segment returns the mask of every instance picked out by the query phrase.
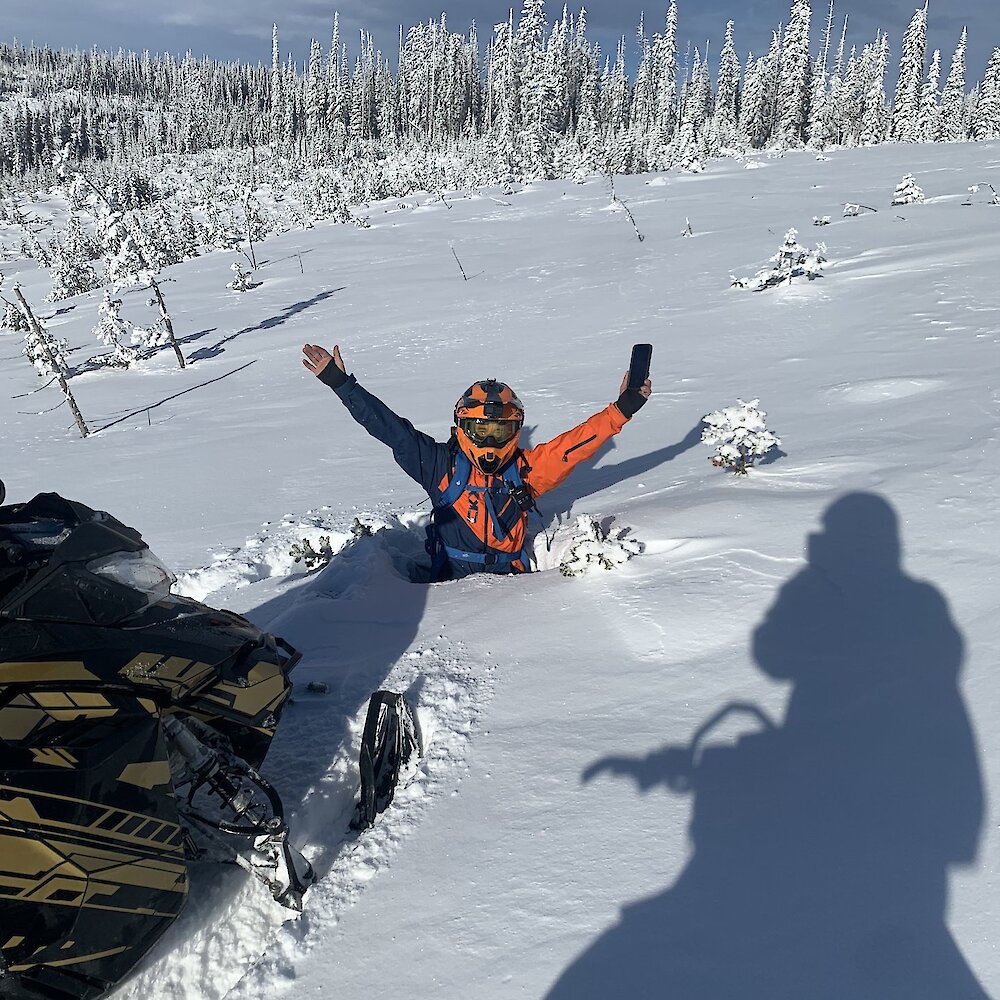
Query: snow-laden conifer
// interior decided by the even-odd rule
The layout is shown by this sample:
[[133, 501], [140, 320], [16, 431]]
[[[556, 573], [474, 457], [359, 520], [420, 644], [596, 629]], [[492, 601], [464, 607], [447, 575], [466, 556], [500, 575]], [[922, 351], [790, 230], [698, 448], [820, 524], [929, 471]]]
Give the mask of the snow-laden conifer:
[[96, 271], [92, 263], [98, 252], [94, 242], [86, 233], [77, 213], [70, 213], [65, 233], [50, 245], [51, 270], [50, 275], [52, 284], [48, 300], [57, 301], [92, 290], [98, 284]]
[[566, 550], [559, 560], [559, 569], [562, 575], [569, 577], [581, 576], [596, 568], [611, 570], [641, 553], [643, 547], [639, 541], [630, 537], [630, 529], [615, 529], [588, 514], [578, 515], [569, 540], [557, 539], [553, 543]]
[[722, 151], [736, 147], [737, 135], [739, 90], [741, 66], [734, 45], [734, 23], [731, 19], [727, 24], [725, 38], [719, 61], [719, 69], [709, 142], [710, 152], [715, 155]]
[[927, 34], [927, 3], [924, 7], [916, 10], [910, 22], [902, 42], [898, 77], [893, 105], [891, 132], [893, 138], [900, 141], [916, 141], [921, 138], [920, 126], [921, 92], [925, 66]]
[[15, 303], [5, 300], [3, 306], [2, 316], [0, 316], [0, 328], [7, 331], [14, 332], [26, 332], [29, 328], [28, 321], [21, 310]]
[[932, 141], [937, 137], [940, 93], [939, 92], [941, 58], [940, 50], [935, 49], [933, 53], [926, 77], [921, 90], [921, 98], [918, 136], [924, 141]]
[[913, 174], [906, 174], [896, 186], [891, 203], [892, 206], [897, 206], [925, 202], [924, 191], [917, 185]]
[[111, 348], [111, 353], [101, 360], [109, 367], [127, 369], [138, 359], [138, 353], [129, 343], [132, 337], [132, 326], [120, 314], [122, 299], [105, 288], [102, 302], [99, 307], [99, 320], [93, 331], [94, 335], [107, 347]]
[[253, 281], [253, 271], [248, 272], [243, 270], [241, 263], [238, 259], [230, 266], [234, 276], [231, 281], [227, 283], [227, 287], [233, 291], [242, 292], [249, 290], [257, 286]]
[[876, 42], [865, 46], [859, 66], [858, 78], [860, 105], [855, 140], [862, 145], [880, 144], [886, 140], [890, 124], [890, 115], [886, 100], [885, 80], [888, 64], [889, 48], [887, 34], [881, 33]]
[[752, 278], [731, 277], [733, 287], [746, 288], [757, 291], [791, 282], [794, 278], [803, 277], [812, 280], [822, 275], [824, 265], [827, 261], [827, 249], [825, 243], [819, 243], [811, 251], [797, 241], [797, 230], [791, 228], [786, 234], [782, 244], [770, 259], [772, 267], [759, 270]]
[[963, 28], [960, 39], [952, 58], [950, 70], [941, 97], [937, 121], [937, 139], [944, 141], [954, 141], [966, 138], [965, 121], [965, 104], [967, 29]]
[[714, 448], [715, 452], [710, 460], [714, 465], [744, 476], [760, 457], [781, 444], [781, 440], [766, 428], [766, 412], [759, 408], [759, 398], [748, 402], [738, 399], [736, 404], [708, 414], [703, 419], [705, 426], [702, 433], [702, 442]]
[[808, 80], [810, 60], [809, 53], [809, 34], [811, 11], [809, 0], [792, 0], [789, 23], [784, 34], [781, 52], [777, 94], [777, 119], [776, 138], [780, 144], [795, 146], [802, 142], [808, 117], [808, 103], [809, 97]]
[[1000, 47], [994, 49], [985, 73], [971, 129], [971, 137], [978, 140], [986, 140], [1000, 138]]

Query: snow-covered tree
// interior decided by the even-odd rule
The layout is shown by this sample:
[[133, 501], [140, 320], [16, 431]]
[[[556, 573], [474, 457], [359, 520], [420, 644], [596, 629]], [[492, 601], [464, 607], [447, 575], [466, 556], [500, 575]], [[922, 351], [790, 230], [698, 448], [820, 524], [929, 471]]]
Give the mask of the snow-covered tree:
[[119, 314], [123, 301], [106, 288], [99, 310], [99, 320], [93, 331], [95, 335], [103, 344], [111, 349], [111, 354], [104, 359], [104, 363], [110, 367], [128, 369], [138, 358], [138, 352], [128, 343], [132, 336], [132, 326]]
[[954, 141], [966, 138], [965, 111], [967, 29], [963, 28], [960, 39], [952, 58], [950, 70], [941, 97], [937, 121], [937, 139], [945, 141]]
[[811, 251], [798, 242], [796, 229], [790, 229], [786, 234], [782, 244], [777, 251], [770, 259], [772, 267], [762, 269], [752, 278], [741, 278], [733, 276], [730, 281], [734, 287], [745, 288], [757, 291], [791, 282], [795, 277], [804, 277], [811, 281], [820, 276], [827, 261], [825, 244], [820, 243]]
[[744, 76], [745, 83], [741, 101], [738, 123], [738, 135], [741, 145], [752, 148], [763, 148], [772, 135], [774, 122], [774, 96], [777, 79], [777, 70], [780, 47], [779, 35], [775, 33], [772, 37], [771, 48], [767, 56], [751, 62], [753, 56], [749, 57]]
[[823, 46], [821, 54], [815, 61], [813, 66], [810, 99], [809, 103], [808, 142], [811, 147], [820, 150], [824, 149], [832, 140], [832, 132], [830, 120], [830, 103], [834, 99], [829, 78], [829, 55], [833, 24], [834, 0], [831, 0], [823, 38]]
[[925, 67], [927, 35], [927, 20], [928, 8], [927, 3], [914, 13], [903, 39], [898, 76], [893, 105], [891, 132], [892, 138], [901, 141], [916, 141], [922, 137], [920, 127], [921, 93]]
[[562, 575], [569, 577], [581, 576], [595, 568], [611, 570], [641, 553], [643, 547], [639, 541], [629, 536], [629, 529], [614, 530], [587, 513], [577, 517], [572, 533], [568, 540], [558, 539], [559, 547], [567, 550], [558, 563]]
[[887, 137], [890, 120], [886, 99], [885, 80], [888, 64], [889, 48], [887, 34], [881, 33], [875, 43], [865, 46], [860, 60], [858, 78], [860, 105], [856, 139], [859, 144], [869, 145], [883, 143]]
[[809, 54], [809, 32], [811, 16], [810, 0], [793, 0], [791, 8], [789, 23], [784, 34], [781, 53], [777, 95], [777, 126], [775, 138], [784, 145], [799, 145], [805, 137], [805, 127], [808, 120], [809, 78], [810, 59]]
[[229, 289], [239, 292], [244, 292], [257, 286], [253, 281], [253, 272], [245, 272], [242, 267], [241, 263], [238, 259], [231, 266], [234, 277], [227, 285]]
[[655, 68], [655, 83], [654, 87], [656, 114], [655, 132], [657, 145], [662, 152], [670, 142], [675, 134], [677, 123], [677, 0], [670, 0], [663, 34], [655, 36], [652, 49]]
[[906, 174], [896, 186], [891, 203], [892, 206], [904, 205], [925, 202], [924, 191], [917, 185], [913, 174]]
[[[90, 432], [68, 384], [69, 367], [64, 356], [68, 345], [64, 339], [52, 336], [34, 314], [19, 285], [15, 284], [13, 288], [14, 300], [26, 319], [28, 326], [25, 336], [23, 352], [40, 376], [55, 379], [73, 415], [81, 436], [86, 438]], [[0, 293], [2, 293], [3, 278], [0, 274]], [[11, 304], [11, 300], [4, 298], [5, 303]]]
[[1000, 138], [1000, 47], [994, 49], [985, 73], [971, 129], [971, 137], [978, 140], [984, 140]]
[[2, 315], [0, 318], [0, 328], [13, 332], [26, 332], [29, 328], [28, 321], [21, 310], [15, 303], [5, 300]]
[[940, 66], [941, 61], [940, 50], [934, 50], [925, 81], [921, 90], [921, 96], [918, 137], [926, 141], [932, 141], [936, 138], [938, 130]]
[[763, 456], [773, 448], [780, 446], [781, 442], [766, 426], [766, 412], [759, 408], [759, 398], [748, 402], [738, 399], [736, 404], [708, 414], [703, 418], [704, 426], [701, 441], [716, 450], [710, 460], [713, 465], [730, 470], [740, 475], [746, 475], [757, 459]]
[[736, 146], [738, 115], [739, 89], [741, 67], [733, 41], [734, 23], [731, 19], [727, 24], [725, 39], [720, 57], [713, 116], [711, 123], [709, 144], [711, 152], [716, 154], [722, 150]]
[[56, 301], [89, 291], [97, 286], [97, 274], [91, 262], [97, 254], [94, 242], [85, 232], [77, 213], [70, 213], [65, 234], [50, 247], [52, 287], [48, 297], [48, 301]]

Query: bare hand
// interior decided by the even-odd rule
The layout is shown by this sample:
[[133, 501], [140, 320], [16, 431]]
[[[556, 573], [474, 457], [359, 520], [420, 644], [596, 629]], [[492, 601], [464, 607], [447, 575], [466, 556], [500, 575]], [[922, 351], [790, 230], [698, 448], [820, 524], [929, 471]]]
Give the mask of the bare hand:
[[[648, 399], [651, 394], [651, 382], [648, 378], [638, 390], [643, 397]], [[624, 375], [620, 390], [620, 394], [624, 392], [628, 387], [628, 371]]]
[[339, 346], [335, 344], [332, 354], [322, 347], [317, 345], [305, 344], [302, 350], [304, 355], [302, 362], [305, 367], [318, 377], [332, 361], [340, 370], [346, 374], [346, 369], [340, 353]]

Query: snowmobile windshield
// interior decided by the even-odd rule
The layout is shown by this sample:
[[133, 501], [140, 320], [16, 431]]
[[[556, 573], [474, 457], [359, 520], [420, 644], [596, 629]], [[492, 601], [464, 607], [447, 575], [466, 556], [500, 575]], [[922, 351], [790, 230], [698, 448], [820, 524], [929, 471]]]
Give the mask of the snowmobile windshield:
[[460, 428], [475, 445], [480, 447], [487, 446], [499, 447], [509, 442], [518, 432], [521, 426], [520, 421], [465, 417], [460, 419]]
[[4, 525], [2, 530], [10, 536], [10, 540], [18, 545], [27, 552], [51, 551], [69, 536], [71, 529], [64, 521], [53, 519], [40, 519]]
[[171, 588], [176, 581], [174, 576], [150, 550], [146, 549], [138, 552], [119, 552], [87, 563], [86, 569], [93, 574], [107, 578], [130, 589], [146, 595], [148, 602], [147, 606], [162, 600], [170, 594]]

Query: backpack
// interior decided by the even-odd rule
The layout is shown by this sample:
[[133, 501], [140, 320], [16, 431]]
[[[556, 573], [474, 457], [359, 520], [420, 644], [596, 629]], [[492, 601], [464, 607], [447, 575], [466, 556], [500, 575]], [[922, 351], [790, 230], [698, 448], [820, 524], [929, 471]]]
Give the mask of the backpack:
[[[520, 552], [509, 552], [488, 547], [484, 553], [458, 549], [444, 544], [437, 527], [436, 520], [438, 513], [452, 507], [464, 492], [481, 493], [495, 538], [505, 538], [508, 534], [499, 520], [487, 486], [468, 486], [473, 467], [470, 459], [459, 447], [454, 450], [453, 470], [449, 482], [438, 498], [433, 501], [433, 511], [427, 529], [427, 540], [425, 546], [432, 559], [432, 579], [436, 581], [448, 578], [448, 561], [453, 559], [481, 566], [508, 565], [520, 560], [529, 572], [530, 547], [526, 545]], [[534, 513], [542, 521], [529, 487], [524, 483], [520, 467], [523, 462], [525, 472], [529, 471], [523, 451], [518, 449], [499, 475], [503, 485], [499, 491], [508, 493], [521, 511]]]

